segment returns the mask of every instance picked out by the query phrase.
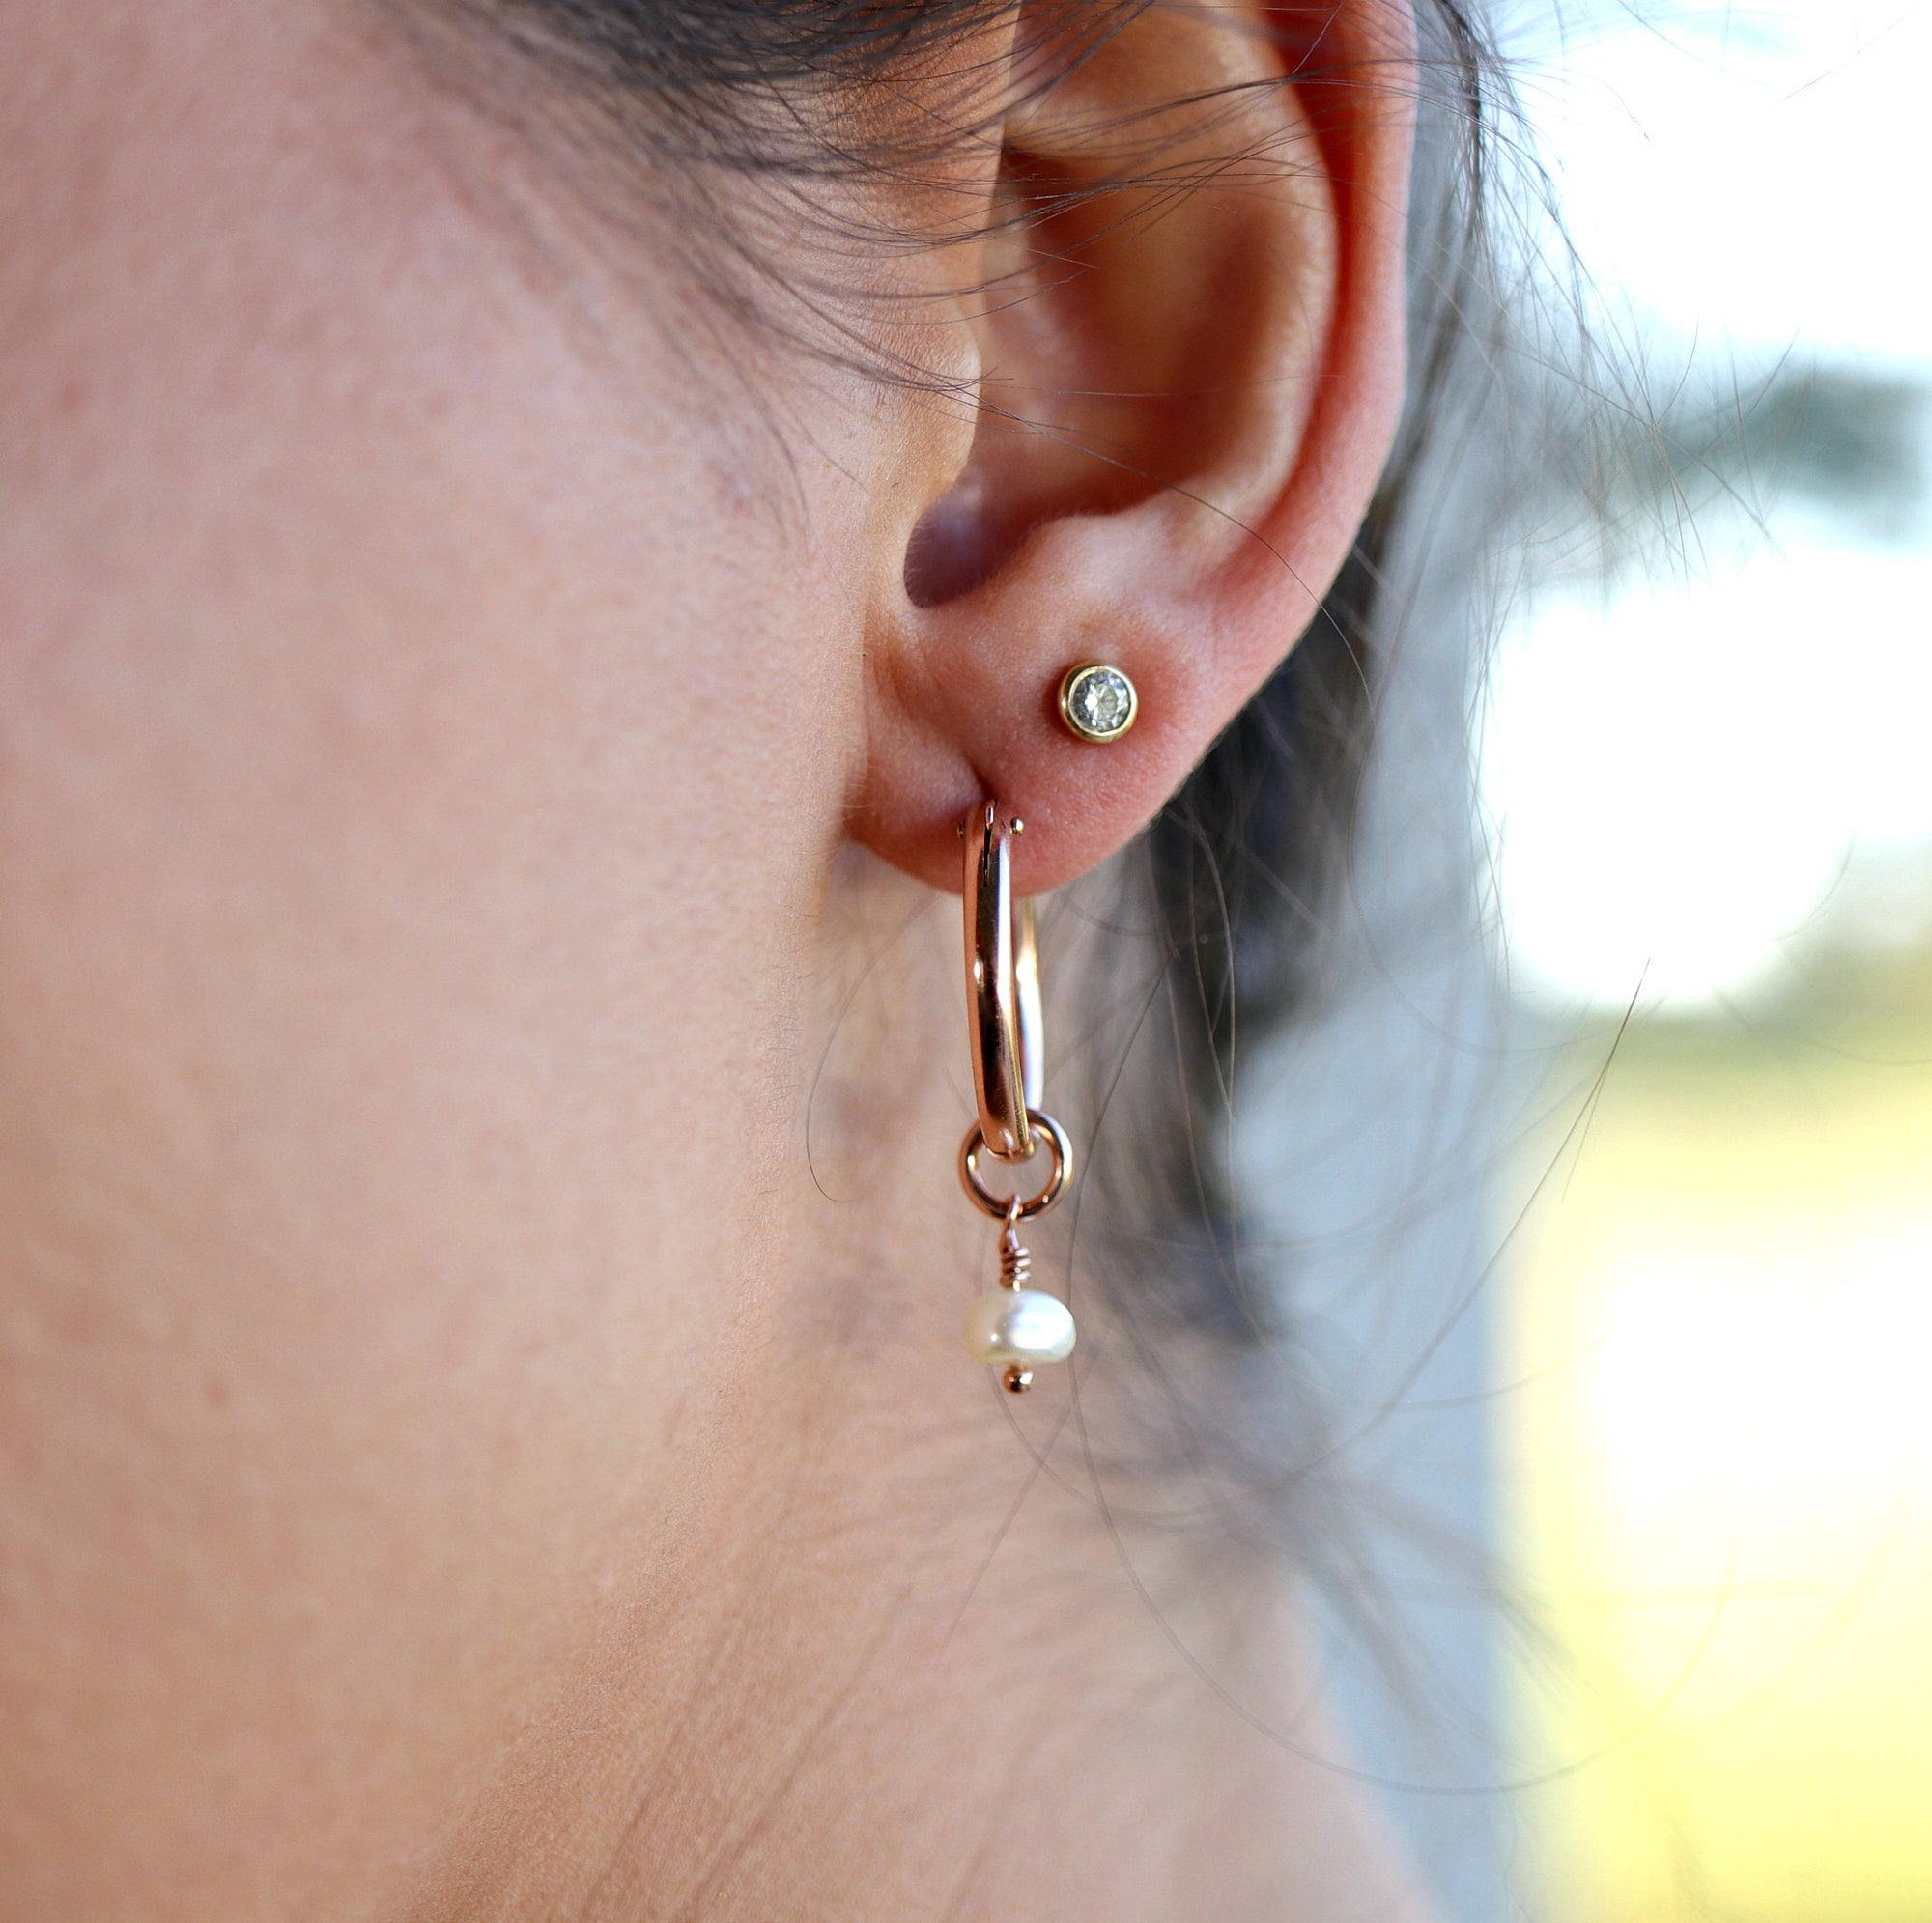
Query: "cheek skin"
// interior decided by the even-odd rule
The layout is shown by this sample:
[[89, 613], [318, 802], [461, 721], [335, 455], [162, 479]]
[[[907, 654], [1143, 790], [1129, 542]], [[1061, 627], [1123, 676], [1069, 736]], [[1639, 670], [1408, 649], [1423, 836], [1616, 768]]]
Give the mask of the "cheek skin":
[[642, 327], [560, 312], [529, 237], [450, 184], [447, 127], [405, 71], [292, 0], [6, 0], [0, 213], [0, 1909], [102, 1915], [133, 1890], [142, 1915], [354, 1914], [360, 1884], [463, 1796], [551, 1645], [571, 1634], [554, 1604], [673, 1542], [719, 1390], [764, 1336], [678, 1278], [768, 1270], [789, 1233], [790, 1101], [796, 958], [849, 786], [856, 690], [823, 638], [839, 631], [838, 597], [743, 501], [674, 362]]

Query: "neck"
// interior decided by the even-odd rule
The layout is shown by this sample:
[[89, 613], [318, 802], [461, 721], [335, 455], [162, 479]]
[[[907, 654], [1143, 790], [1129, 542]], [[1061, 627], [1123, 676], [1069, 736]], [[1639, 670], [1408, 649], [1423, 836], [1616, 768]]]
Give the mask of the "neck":
[[955, 1324], [992, 1271], [993, 1231], [952, 1187], [963, 1020], [952, 1004], [957, 936], [944, 909], [875, 878], [842, 924], [870, 930], [864, 955], [825, 958], [843, 1013], [805, 1049], [798, 1123], [810, 1129], [812, 1167], [786, 1196], [787, 1231], [747, 1230], [766, 1265], [728, 1382], [692, 1384], [621, 1556], [603, 1571], [503, 1768], [422, 1886], [412, 1916], [983, 1918], [1404, 1917], [1420, 1914], [1355, 1788], [1328, 1761], [1342, 1754], [1317, 1705], [1289, 1585], [1201, 1529], [1138, 1523], [1158, 1491], [1095, 1468], [1087, 1437], [1128, 1421], [1093, 1370], [1074, 1410], [1068, 1371], [1015, 1403], [963, 1356]]

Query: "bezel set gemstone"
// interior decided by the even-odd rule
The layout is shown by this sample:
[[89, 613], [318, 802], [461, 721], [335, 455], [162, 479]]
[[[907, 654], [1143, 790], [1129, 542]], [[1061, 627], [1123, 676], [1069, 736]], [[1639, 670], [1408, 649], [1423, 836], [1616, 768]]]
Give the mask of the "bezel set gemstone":
[[1110, 665], [1089, 663], [1071, 668], [1063, 681], [1060, 693], [1060, 711], [1068, 728], [1079, 737], [1090, 742], [1104, 743], [1118, 740], [1132, 727], [1137, 717], [1138, 699], [1132, 681], [1120, 669]]

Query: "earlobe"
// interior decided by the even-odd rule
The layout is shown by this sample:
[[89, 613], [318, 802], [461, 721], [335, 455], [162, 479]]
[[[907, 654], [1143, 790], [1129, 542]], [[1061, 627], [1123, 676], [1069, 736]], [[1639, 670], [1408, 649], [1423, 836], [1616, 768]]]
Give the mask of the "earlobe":
[[[1296, 638], [1340, 567], [1368, 507], [1400, 409], [1409, 83], [1405, 14], [1389, 0], [1312, 7], [1154, 7], [1134, 19], [1057, 85], [1011, 115], [957, 325], [971, 329], [980, 366], [980, 414], [966, 467], [912, 531], [900, 584], [869, 612], [870, 740], [855, 834], [890, 860], [940, 887], [957, 887], [957, 822], [988, 796], [1029, 821], [1017, 877], [1026, 892], [1059, 885], [1116, 850], [1151, 816]], [[1132, 731], [1070, 727], [1061, 697], [1069, 671], [1092, 663], [1117, 667], [1137, 693]]]

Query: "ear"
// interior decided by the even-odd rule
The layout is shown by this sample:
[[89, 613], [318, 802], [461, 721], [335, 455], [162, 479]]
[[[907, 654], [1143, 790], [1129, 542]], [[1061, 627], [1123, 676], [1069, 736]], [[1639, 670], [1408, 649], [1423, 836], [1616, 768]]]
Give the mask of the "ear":
[[[988, 796], [1029, 827], [1014, 852], [1020, 888], [1033, 892], [1072, 878], [1119, 847], [1151, 816], [1295, 641], [1350, 549], [1386, 458], [1400, 410], [1405, 331], [1404, 241], [1413, 88], [1407, 9], [1392, 0], [1299, 6], [1157, 4], [1125, 23], [1044, 95], [1025, 96], [1026, 21], [1001, 55], [1019, 98], [979, 187], [985, 211], [948, 311], [974, 346], [979, 408], [969, 433], [937, 403], [923, 409], [933, 444], [910, 451], [907, 473], [932, 477], [896, 522], [903, 546], [868, 610], [869, 741], [853, 833], [893, 863], [941, 887], [959, 887], [958, 824]], [[1117, 664], [1137, 685], [1140, 714], [1132, 732], [1104, 746], [1077, 739], [1060, 720], [1056, 695], [1065, 669], [1087, 660]]]

